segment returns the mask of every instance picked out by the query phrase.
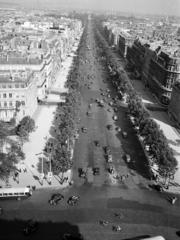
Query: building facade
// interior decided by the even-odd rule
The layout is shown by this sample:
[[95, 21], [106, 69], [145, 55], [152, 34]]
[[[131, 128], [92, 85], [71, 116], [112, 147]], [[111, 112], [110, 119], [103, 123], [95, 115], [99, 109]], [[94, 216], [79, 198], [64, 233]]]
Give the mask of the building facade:
[[168, 111], [170, 115], [177, 123], [180, 128], [180, 83], [178, 82], [176, 82], [173, 87], [171, 100], [169, 105], [168, 107]]

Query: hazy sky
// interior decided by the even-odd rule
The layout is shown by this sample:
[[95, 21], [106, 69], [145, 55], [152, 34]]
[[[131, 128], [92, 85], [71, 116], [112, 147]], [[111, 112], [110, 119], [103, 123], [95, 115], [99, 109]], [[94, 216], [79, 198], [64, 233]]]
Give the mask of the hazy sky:
[[38, 8], [59, 9], [63, 7], [69, 7], [72, 9], [85, 8], [100, 10], [118, 10], [124, 12], [139, 13], [162, 14], [180, 15], [180, 0], [0, 0], [0, 5], [6, 3], [12, 3], [12, 5], [16, 3], [21, 4], [21, 6], [25, 6], [29, 7]]

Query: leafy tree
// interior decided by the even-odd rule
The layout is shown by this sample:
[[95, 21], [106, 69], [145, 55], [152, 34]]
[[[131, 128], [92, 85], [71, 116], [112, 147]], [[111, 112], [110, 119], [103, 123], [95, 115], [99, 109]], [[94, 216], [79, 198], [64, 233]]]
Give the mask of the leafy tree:
[[17, 127], [16, 128], [16, 134], [20, 136], [25, 137], [29, 135], [29, 133], [30, 133], [35, 130], [35, 121], [29, 116], [25, 116], [19, 123]]

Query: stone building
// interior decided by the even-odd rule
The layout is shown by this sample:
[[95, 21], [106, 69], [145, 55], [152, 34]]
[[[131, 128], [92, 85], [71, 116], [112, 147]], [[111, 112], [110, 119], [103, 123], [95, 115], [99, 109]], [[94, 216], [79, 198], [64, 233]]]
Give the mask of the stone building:
[[155, 54], [153, 54], [151, 59], [149, 65], [148, 77], [146, 79], [147, 83], [150, 88], [156, 95], [160, 101], [164, 104], [169, 104], [169, 102], [171, 98], [172, 89], [175, 82], [180, 81], [180, 59], [177, 52], [175, 52], [172, 54], [167, 52], [163, 50], [162, 51], [160, 47], [155, 50]]
[[0, 76], [0, 119], [4, 121], [10, 121], [13, 117], [17, 122], [22, 118], [27, 115], [32, 116], [32, 115], [36, 109], [37, 105], [37, 88], [36, 83], [33, 72], [27, 72], [21, 71], [11, 74], [13, 73], [8, 71], [3, 73], [1, 71]]

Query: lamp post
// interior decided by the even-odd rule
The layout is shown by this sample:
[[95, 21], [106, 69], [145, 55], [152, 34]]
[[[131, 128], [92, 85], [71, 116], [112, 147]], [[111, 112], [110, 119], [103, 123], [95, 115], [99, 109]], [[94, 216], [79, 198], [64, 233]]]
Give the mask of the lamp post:
[[41, 159], [41, 169], [40, 180], [40, 184], [43, 185], [44, 174], [43, 167], [43, 155], [42, 157], [43, 153], [44, 152], [41, 152], [35, 155], [41, 155], [42, 156]]

